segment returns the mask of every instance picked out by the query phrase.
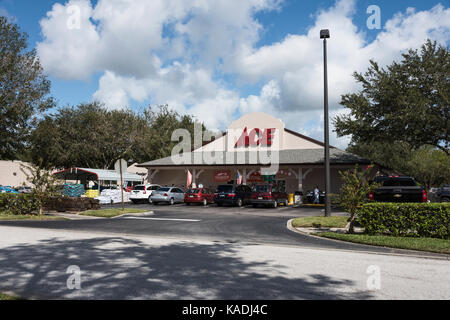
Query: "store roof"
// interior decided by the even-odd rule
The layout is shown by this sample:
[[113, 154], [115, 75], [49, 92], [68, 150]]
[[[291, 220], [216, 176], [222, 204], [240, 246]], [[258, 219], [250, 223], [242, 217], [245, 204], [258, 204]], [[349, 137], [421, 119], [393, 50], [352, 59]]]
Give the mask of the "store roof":
[[[95, 180], [106, 181], [120, 181], [120, 172], [112, 170], [95, 169], [83, 168], [70, 168], [52, 174], [59, 179], [72, 180], [77, 180], [86, 179], [91, 181]], [[142, 182], [142, 176], [133, 173], [123, 172], [123, 180], [131, 182]]]
[[[274, 160], [278, 158], [277, 162], [281, 165], [324, 164], [324, 149], [304, 149], [300, 150], [292, 150], [270, 151], [261, 153], [256, 151], [244, 152], [208, 152], [209, 156], [217, 160], [213, 163], [206, 162], [202, 152], [192, 152], [184, 155], [186, 161], [179, 163], [177, 160], [178, 157], [169, 157], [140, 164], [139, 167], [155, 167], [194, 166], [212, 166], [253, 165], [268, 165], [266, 158], [270, 157]], [[337, 149], [330, 149], [330, 164], [370, 164], [370, 161], [356, 155]]]

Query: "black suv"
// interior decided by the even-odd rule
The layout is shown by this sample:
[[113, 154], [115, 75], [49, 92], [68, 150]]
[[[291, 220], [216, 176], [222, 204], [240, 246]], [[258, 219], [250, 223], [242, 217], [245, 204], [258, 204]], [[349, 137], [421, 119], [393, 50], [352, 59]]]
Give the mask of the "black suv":
[[450, 185], [442, 185], [444, 186], [440, 187], [437, 193], [438, 199], [439, 197], [440, 202], [450, 202]]
[[235, 206], [241, 207], [242, 206], [251, 203], [251, 197], [252, 191], [250, 187], [245, 185], [219, 185], [214, 196], [214, 201], [219, 207], [225, 204], [229, 204]]

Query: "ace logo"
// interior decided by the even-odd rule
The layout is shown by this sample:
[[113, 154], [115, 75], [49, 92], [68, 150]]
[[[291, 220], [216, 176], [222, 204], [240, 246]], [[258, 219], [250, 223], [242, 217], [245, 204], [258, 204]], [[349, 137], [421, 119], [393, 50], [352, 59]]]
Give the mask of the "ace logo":
[[252, 129], [249, 134], [247, 126], [245, 128], [242, 134], [235, 144], [235, 148], [242, 147], [254, 147], [259, 146], [268, 147], [272, 146], [275, 132], [277, 130], [274, 128], [270, 128], [263, 131], [258, 128]]

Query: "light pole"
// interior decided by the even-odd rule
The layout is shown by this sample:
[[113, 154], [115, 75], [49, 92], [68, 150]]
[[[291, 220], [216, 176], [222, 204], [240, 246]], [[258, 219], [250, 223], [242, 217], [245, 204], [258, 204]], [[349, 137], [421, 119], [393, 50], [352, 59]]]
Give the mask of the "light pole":
[[324, 121], [325, 143], [325, 205], [325, 216], [331, 216], [331, 212], [330, 193], [330, 163], [329, 140], [329, 123], [328, 100], [328, 87], [327, 54], [327, 39], [330, 38], [330, 33], [328, 29], [320, 30], [320, 38], [323, 39], [324, 49]]

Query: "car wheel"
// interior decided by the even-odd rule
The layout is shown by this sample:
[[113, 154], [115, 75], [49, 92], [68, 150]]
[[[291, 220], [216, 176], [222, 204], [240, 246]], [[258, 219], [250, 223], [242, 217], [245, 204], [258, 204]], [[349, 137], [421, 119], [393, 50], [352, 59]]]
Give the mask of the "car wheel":
[[254, 207], [252, 208], [257, 208], [259, 206], [256, 204], [251, 205]]
[[272, 205], [273, 208], [277, 208], [278, 206], [278, 205], [277, 201], [274, 201], [274, 203]]
[[174, 199], [172, 198], [171, 198], [169, 203], [170, 205], [174, 205], [175, 203]]
[[148, 203], [150, 204], [154, 203], [153, 202], [149, 196], [148, 201]]
[[441, 202], [450, 202], [450, 198], [447, 198], [445, 197], [441, 199]]
[[135, 200], [131, 200], [133, 204], [137, 204], [137, 201]]
[[217, 205], [218, 207], [222, 207], [222, 203], [217, 203]]
[[242, 199], [238, 199], [236, 204], [237, 206], [238, 207], [242, 207], [243, 204]]
[[188, 206], [190, 206], [190, 203], [188, 202], [184, 203]]
[[158, 202], [153, 202], [153, 205], [156, 205], [154, 206], [158, 205]]

